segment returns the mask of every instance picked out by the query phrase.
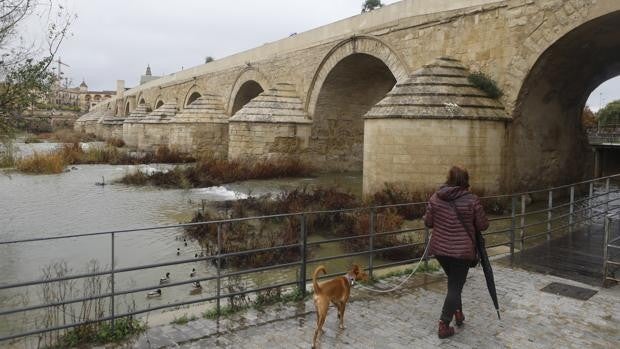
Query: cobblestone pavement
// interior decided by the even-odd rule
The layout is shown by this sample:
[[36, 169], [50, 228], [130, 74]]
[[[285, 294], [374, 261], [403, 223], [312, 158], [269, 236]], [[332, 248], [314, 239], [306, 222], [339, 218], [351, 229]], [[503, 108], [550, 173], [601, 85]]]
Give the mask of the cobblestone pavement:
[[[502, 320], [498, 320], [487, 291], [482, 271], [478, 268], [471, 271], [463, 293], [464, 310], [466, 317], [465, 325], [453, 338], [441, 340], [436, 337], [437, 323], [445, 292], [445, 279], [441, 273], [430, 275], [423, 274], [413, 278], [399, 291], [383, 295], [355, 289], [345, 315], [345, 330], [338, 330], [336, 310], [330, 307], [320, 348], [578, 348], [616, 348], [620, 340], [620, 286], [601, 290], [586, 302], [542, 292], [541, 288], [552, 282], [561, 282], [584, 287], [593, 287], [555, 277], [497, 265], [495, 270]], [[260, 311], [254, 309], [219, 321], [200, 319], [184, 325], [167, 325], [152, 328], [134, 342], [131, 347], [146, 348], [310, 348], [316, 319], [312, 300], [307, 300], [305, 304], [273, 306]], [[398, 277], [382, 282], [396, 284]]]

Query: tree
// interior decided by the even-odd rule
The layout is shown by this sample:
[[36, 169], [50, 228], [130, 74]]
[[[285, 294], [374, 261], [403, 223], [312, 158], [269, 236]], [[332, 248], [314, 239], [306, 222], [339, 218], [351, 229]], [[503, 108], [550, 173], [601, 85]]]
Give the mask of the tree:
[[383, 6], [383, 5], [380, 0], [365, 0], [365, 1], [362, 6], [362, 13], [369, 12], [374, 10]]
[[[24, 110], [36, 102], [49, 91], [56, 77], [48, 70], [64, 39], [68, 34], [68, 30], [75, 17], [68, 12], [61, 4], [57, 4], [54, 0], [1, 0], [0, 5], [0, 140], [12, 137], [12, 132]], [[23, 25], [36, 16], [47, 25], [45, 44], [42, 48], [35, 42], [25, 42], [19, 32]]]
[[596, 116], [591, 110], [589, 106], [585, 106], [582, 113], [581, 120], [583, 127], [587, 129], [589, 128], [593, 128], [597, 126], [597, 121]]
[[615, 126], [620, 125], [620, 100], [616, 100], [608, 104], [603, 108], [597, 112], [597, 117], [599, 125], [603, 127], [615, 125]]

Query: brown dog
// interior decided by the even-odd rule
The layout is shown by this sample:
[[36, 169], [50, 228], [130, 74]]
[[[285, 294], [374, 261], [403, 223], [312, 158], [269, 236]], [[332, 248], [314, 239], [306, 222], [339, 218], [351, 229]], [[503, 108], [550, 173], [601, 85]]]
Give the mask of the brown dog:
[[351, 269], [343, 276], [326, 281], [320, 284], [316, 281], [320, 272], [325, 274], [326, 270], [324, 266], [317, 267], [313, 273], [314, 301], [317, 313], [317, 327], [314, 335], [312, 348], [315, 348], [317, 340], [322, 332], [322, 327], [325, 321], [330, 302], [334, 304], [338, 310], [338, 317], [340, 321], [339, 328], [344, 329], [344, 316], [345, 308], [349, 298], [351, 288], [355, 281], [368, 279], [368, 275], [361, 270], [359, 266], [354, 264]]

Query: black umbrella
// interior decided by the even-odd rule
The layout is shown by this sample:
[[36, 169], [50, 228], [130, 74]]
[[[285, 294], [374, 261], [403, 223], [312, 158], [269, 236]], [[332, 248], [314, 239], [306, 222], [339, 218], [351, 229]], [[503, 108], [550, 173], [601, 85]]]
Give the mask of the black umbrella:
[[494, 304], [499, 319], [501, 320], [496, 289], [493, 272], [486, 250], [484, 237], [482, 236], [481, 232], [477, 231], [476, 234], [476, 248], [478, 252], [480, 259], [480, 263], [484, 272], [485, 277], [488, 290]]
[[[475, 232], [476, 239], [475, 246], [484, 272], [488, 290], [494, 304], [499, 319], [501, 320], [494, 278], [493, 271], [486, 250], [486, 246], [484, 238], [479, 230]], [[466, 231], [473, 244], [473, 237], [469, 232], [466, 225], [455, 204], [454, 201], [449, 201], [449, 203], [452, 207], [456, 214], [456, 215]]]

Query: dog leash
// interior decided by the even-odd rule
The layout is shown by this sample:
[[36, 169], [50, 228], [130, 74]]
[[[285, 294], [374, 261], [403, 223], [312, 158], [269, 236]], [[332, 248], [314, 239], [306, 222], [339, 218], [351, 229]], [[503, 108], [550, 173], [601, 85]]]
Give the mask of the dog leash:
[[367, 287], [359, 283], [358, 284], [360, 288], [370, 291], [380, 293], [387, 293], [392, 292], [402, 287], [418, 270], [421, 264], [422, 260], [424, 260], [427, 256], [430, 244], [430, 239], [432, 234], [429, 234], [429, 239], [419, 263], [417, 265], [407, 277], [400, 283], [392, 288], [388, 289], [379, 289], [375, 288]]

